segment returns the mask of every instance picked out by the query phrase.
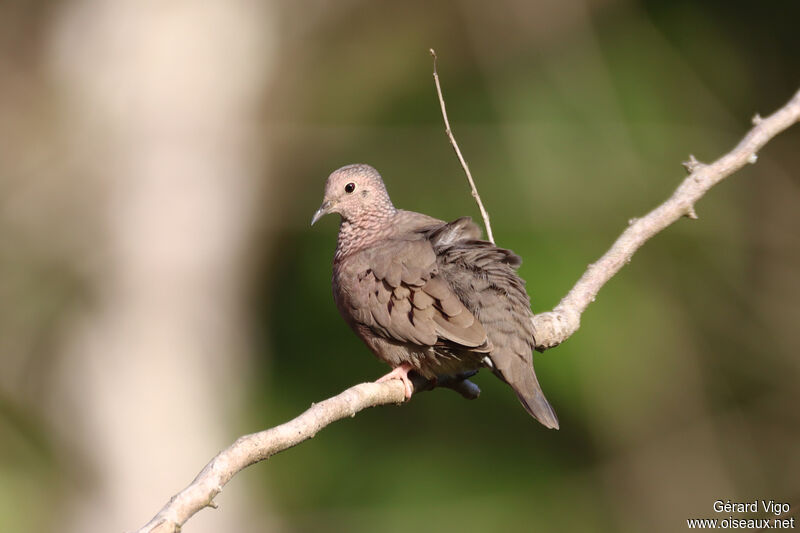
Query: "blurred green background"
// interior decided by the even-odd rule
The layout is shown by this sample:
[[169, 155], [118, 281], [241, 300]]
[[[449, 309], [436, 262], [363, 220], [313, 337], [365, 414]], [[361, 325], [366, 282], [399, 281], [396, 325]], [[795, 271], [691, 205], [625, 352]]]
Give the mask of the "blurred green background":
[[[446, 219], [479, 214], [443, 130], [427, 48], [435, 47], [451, 123], [490, 214], [497, 243], [519, 253], [534, 312], [550, 310], [628, 223], [668, 197], [686, 173], [679, 164], [690, 155], [711, 162], [738, 143], [756, 112], [766, 116], [799, 88], [797, 4], [621, 0], [521, 2], [212, 2], [208, 4], [74, 1], [11, 1], [0, 5], [0, 420], [0, 528], [9, 531], [123, 531], [141, 526], [215, 454], [239, 435], [279, 424], [320, 400], [387, 372], [338, 317], [330, 292], [330, 271], [337, 227], [333, 216], [310, 228], [328, 173], [346, 163], [367, 162], [380, 170], [396, 206]], [[768, 144], [755, 163], [717, 186], [697, 206], [699, 221], [681, 220], [646, 245], [588, 308], [579, 331], [563, 345], [535, 357], [537, 374], [563, 429], [549, 432], [530, 419], [508, 388], [489, 374], [476, 377], [483, 395], [470, 403], [445, 390], [420, 395], [404, 406], [372, 409], [325, 429], [316, 438], [240, 474], [218, 498], [221, 509], [197, 514], [184, 531], [386, 532], [405, 531], [683, 531], [688, 517], [715, 517], [713, 501], [768, 499], [800, 505], [800, 328], [800, 128], [794, 127]]]

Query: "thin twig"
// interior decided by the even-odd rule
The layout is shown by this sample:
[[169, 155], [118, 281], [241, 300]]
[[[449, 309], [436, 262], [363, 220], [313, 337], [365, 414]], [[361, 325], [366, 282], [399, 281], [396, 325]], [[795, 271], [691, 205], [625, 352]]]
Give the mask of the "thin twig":
[[493, 244], [495, 243], [488, 213], [484, 206], [475, 184], [467, 163], [462, 154], [451, 129], [442, 92], [437, 69], [438, 57], [434, 49], [430, 48], [430, 53], [433, 57], [433, 76], [444, 123], [446, 128], [445, 131], [452, 146], [459, 160], [469, 182], [471, 188], [471, 192], [477, 203], [483, 219], [489, 241]]
[[[682, 216], [693, 217], [695, 203], [714, 185], [746, 164], [755, 162], [757, 153], [771, 138], [800, 120], [800, 90], [786, 105], [767, 118], [754, 117], [754, 126], [733, 150], [713, 163], [706, 166], [690, 157], [690, 174], [668, 200], [640, 219], [632, 219], [628, 227], [606, 253], [589, 268], [553, 311], [536, 315], [534, 322], [538, 350], [543, 350], [561, 343], [579, 328], [581, 314], [593, 300], [600, 288], [628, 262], [635, 251], [649, 239]], [[240, 438], [231, 446], [216, 456], [184, 490], [174, 496], [149, 523], [140, 529], [137, 533], [176, 533], [187, 520], [200, 510], [210, 505], [226, 483], [241, 470], [312, 437], [320, 430], [335, 421], [354, 414], [368, 407], [403, 402], [405, 388], [398, 379], [381, 383], [368, 383], [357, 385], [334, 397], [314, 405], [298, 417], [280, 426]], [[457, 379], [452, 383], [443, 384], [470, 398], [478, 397], [477, 387], [469, 381]], [[432, 385], [415, 381], [415, 390], [425, 390]], [[460, 154], [451, 135], [451, 140], [460, 158]], [[443, 113], [444, 103], [439, 92]]]

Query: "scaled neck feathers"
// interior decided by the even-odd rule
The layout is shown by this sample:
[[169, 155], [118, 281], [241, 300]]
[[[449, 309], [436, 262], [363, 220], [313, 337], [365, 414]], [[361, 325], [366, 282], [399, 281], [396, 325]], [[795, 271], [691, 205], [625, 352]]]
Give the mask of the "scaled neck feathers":
[[378, 241], [387, 237], [391, 234], [394, 228], [393, 220], [398, 212], [392, 205], [385, 208], [362, 211], [356, 216], [347, 219], [342, 218], [339, 231], [336, 251], [334, 261], [338, 262], [351, 255], [372, 245]]

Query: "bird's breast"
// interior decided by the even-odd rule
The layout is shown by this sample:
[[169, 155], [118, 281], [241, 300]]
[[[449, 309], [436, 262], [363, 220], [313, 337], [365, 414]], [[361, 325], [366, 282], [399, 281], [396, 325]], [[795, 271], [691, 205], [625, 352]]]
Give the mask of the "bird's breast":
[[334, 265], [332, 284], [333, 297], [338, 309], [345, 320], [349, 323], [353, 320], [351, 310], [359, 307], [359, 302], [355, 301], [358, 292], [356, 286], [358, 282], [360, 270], [367, 270], [346, 260]]

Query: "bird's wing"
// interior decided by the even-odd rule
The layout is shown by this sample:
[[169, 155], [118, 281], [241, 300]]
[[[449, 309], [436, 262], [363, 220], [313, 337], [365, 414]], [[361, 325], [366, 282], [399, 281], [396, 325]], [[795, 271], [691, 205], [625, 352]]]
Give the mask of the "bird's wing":
[[521, 264], [521, 258], [512, 252], [476, 238], [476, 226], [468, 219], [460, 219], [431, 231], [428, 235], [438, 257], [440, 277], [448, 280], [448, 284], [456, 293], [461, 294], [463, 303], [474, 313], [487, 329], [489, 340], [493, 347], [490, 357], [495, 374], [512, 386], [526, 410], [548, 428], [558, 428], [558, 420], [552, 408], [542, 392], [532, 364], [531, 356], [535, 343], [530, 303], [523, 280], [517, 275], [516, 270]]
[[515, 272], [522, 260], [509, 250], [498, 248], [488, 242], [469, 239], [464, 239], [434, 248], [438, 258], [439, 276], [446, 280], [455, 293], [462, 295], [462, 302], [486, 327], [489, 339], [494, 347], [491, 357], [498, 369], [502, 371], [507, 358], [521, 359], [529, 365], [531, 353], [535, 344], [530, 305], [524, 282]]
[[446, 281], [438, 276], [436, 255], [430, 242], [426, 239], [391, 240], [379, 246], [363, 252], [357, 286], [350, 298], [358, 311], [354, 313], [357, 321], [373, 329], [376, 333], [395, 340], [425, 346], [452, 344], [481, 352], [487, 352], [491, 349], [484, 327], [464, 305]]
[[471, 217], [461, 217], [451, 222], [447, 223], [443, 223], [431, 228], [422, 229], [436, 250], [442, 247], [448, 246], [457, 242], [479, 240], [482, 235], [480, 228], [472, 221]]

